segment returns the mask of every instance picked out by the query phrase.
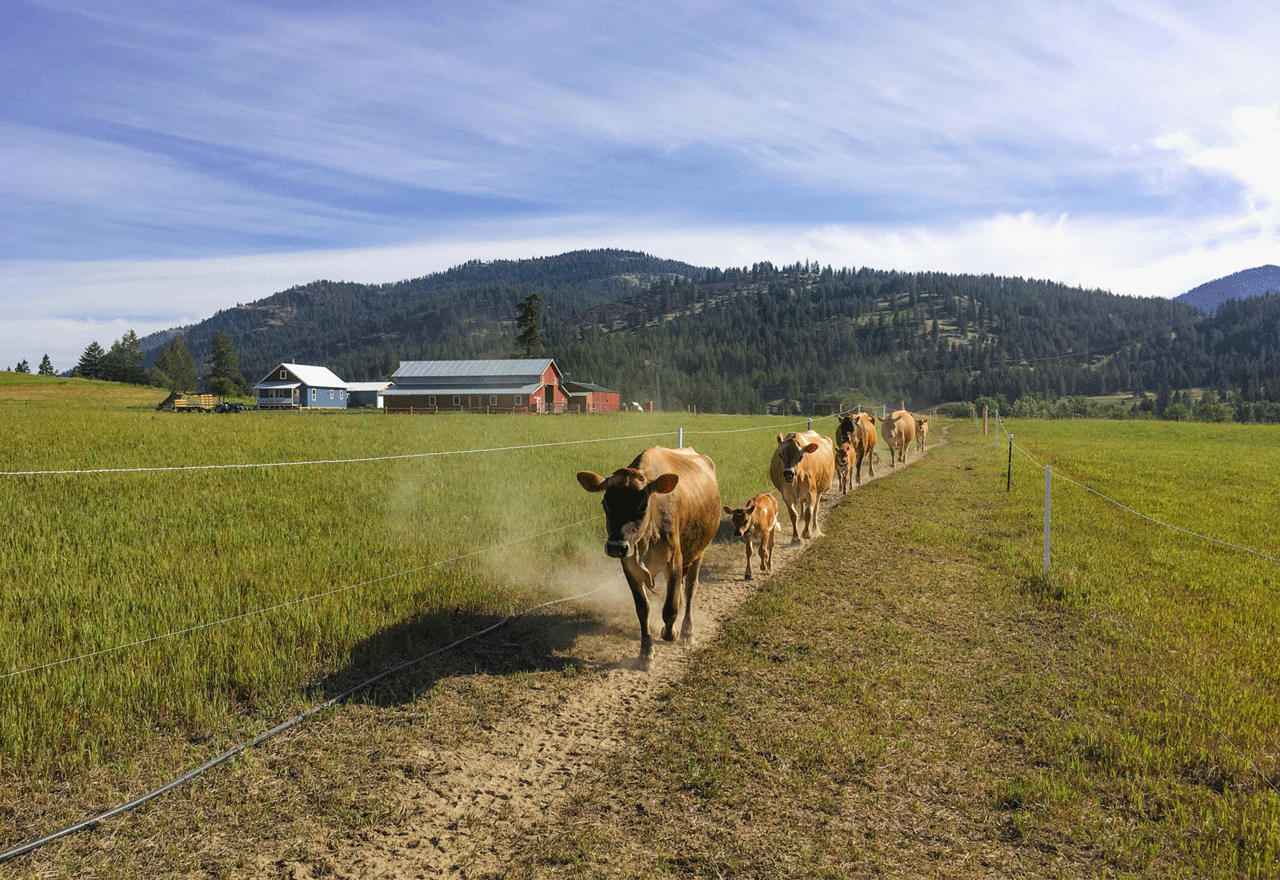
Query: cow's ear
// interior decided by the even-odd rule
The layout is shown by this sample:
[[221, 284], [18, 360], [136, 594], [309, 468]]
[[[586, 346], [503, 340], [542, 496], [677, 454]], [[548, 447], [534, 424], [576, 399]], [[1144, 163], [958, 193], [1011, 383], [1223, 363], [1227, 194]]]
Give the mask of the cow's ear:
[[679, 479], [678, 475], [671, 473], [667, 473], [658, 477], [648, 485], [648, 490], [653, 493], [667, 494], [673, 491], [677, 486]]
[[733, 509], [725, 505], [723, 508], [724, 513], [732, 516], [733, 512]]
[[811, 454], [817, 451], [819, 447], [817, 443], [810, 443], [805, 447], [803, 451], [807, 453]]
[[756, 506], [753, 502], [744, 509], [744, 513], [749, 516], [755, 512]]
[[779, 433], [776, 438], [776, 444], [779, 445], [783, 444], [784, 437], [782, 433]]
[[606, 479], [590, 471], [582, 471], [577, 473], [577, 480], [587, 492], [598, 492], [604, 490]]

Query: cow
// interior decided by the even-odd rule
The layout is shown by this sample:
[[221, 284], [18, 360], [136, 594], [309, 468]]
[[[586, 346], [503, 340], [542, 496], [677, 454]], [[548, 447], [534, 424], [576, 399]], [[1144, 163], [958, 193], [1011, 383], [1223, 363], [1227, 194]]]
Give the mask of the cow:
[[846, 494], [850, 489], [852, 469], [851, 463], [853, 455], [852, 447], [847, 441], [839, 444], [834, 453], [835, 461], [835, 470], [838, 480], [841, 493]]
[[881, 433], [889, 448], [891, 459], [891, 467], [896, 467], [895, 460], [905, 463], [908, 451], [914, 439], [916, 422], [913, 414], [903, 408], [889, 415], [881, 424]]
[[645, 671], [651, 669], [653, 648], [648, 623], [650, 605], [645, 591], [657, 593], [654, 584], [657, 573], [665, 573], [667, 590], [663, 611], [663, 640], [675, 641], [675, 622], [681, 607], [680, 585], [683, 581], [684, 616], [679, 637], [684, 644], [693, 644], [692, 608], [703, 554], [719, 529], [721, 503], [714, 461], [689, 447], [675, 449], [653, 446], [640, 453], [629, 466], [617, 469], [608, 479], [589, 471], [577, 472], [577, 480], [587, 492], [603, 492], [602, 503], [606, 517], [606, 555], [620, 560], [636, 609], [642, 638], [638, 666]]
[[864, 458], [867, 462], [870, 476], [874, 478], [873, 460], [875, 456], [874, 451], [877, 441], [875, 418], [870, 412], [860, 412], [856, 414], [846, 414], [841, 420], [837, 429], [837, 446], [848, 444], [850, 448], [849, 458], [853, 465], [854, 478], [857, 484], [861, 485], [861, 469]]
[[927, 417], [922, 418], [916, 418], [916, 446], [917, 452], [923, 452], [925, 448], [927, 435], [929, 428], [929, 421]]
[[803, 431], [777, 435], [777, 445], [770, 463], [770, 476], [774, 486], [778, 488], [788, 511], [793, 529], [792, 544], [800, 543], [801, 535], [798, 520], [803, 519], [803, 537], [807, 539], [818, 536], [817, 514], [820, 497], [830, 489], [835, 467], [831, 440], [815, 431]]
[[746, 568], [743, 580], [753, 580], [752, 565], [753, 544], [757, 545], [761, 573], [771, 571], [776, 531], [782, 530], [778, 520], [778, 502], [770, 492], [755, 495], [743, 508], [723, 507], [724, 512], [730, 516], [736, 536], [743, 538], [746, 552]]

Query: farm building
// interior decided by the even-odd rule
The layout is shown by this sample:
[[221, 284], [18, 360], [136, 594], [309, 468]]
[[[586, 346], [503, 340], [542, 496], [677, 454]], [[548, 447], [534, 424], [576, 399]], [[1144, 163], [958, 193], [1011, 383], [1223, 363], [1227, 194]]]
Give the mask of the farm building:
[[568, 400], [563, 384], [563, 376], [553, 360], [547, 358], [458, 361], [402, 361], [392, 377], [394, 385], [382, 394], [387, 412], [429, 412], [447, 411], [557, 413], [566, 411]]
[[347, 384], [325, 367], [281, 363], [253, 387], [257, 397], [257, 404], [260, 409], [283, 408], [347, 408]]
[[566, 380], [563, 385], [569, 400], [569, 410], [573, 412], [593, 413], [612, 412], [620, 412], [620, 393], [596, 385]]
[[382, 392], [392, 386], [390, 381], [380, 381], [376, 382], [347, 383], [348, 408], [358, 408], [368, 406], [381, 409], [384, 404]]

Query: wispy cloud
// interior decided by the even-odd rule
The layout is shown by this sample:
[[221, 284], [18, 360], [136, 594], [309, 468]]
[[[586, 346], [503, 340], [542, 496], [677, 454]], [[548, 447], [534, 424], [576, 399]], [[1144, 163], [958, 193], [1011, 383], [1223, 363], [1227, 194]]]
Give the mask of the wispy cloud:
[[[1280, 12], [1260, 0], [1222, 7], [1147, 0], [1137, 3], [727, 2], [481, 2], [470, 4], [112, 3], [40, 0], [13, 4], [0, 39], [0, 260], [0, 307], [24, 321], [63, 320], [67, 335], [135, 320], [139, 332], [198, 319], [211, 311], [323, 276], [375, 281], [418, 275], [478, 256], [519, 257], [607, 244], [717, 265], [810, 258], [838, 264], [1036, 275], [1128, 293], [1173, 295], [1210, 278], [1275, 259], [1280, 67], [1263, 63], [1280, 39]], [[0, 363], [19, 360], [45, 331], [11, 323], [0, 332]], [[31, 312], [32, 289], [48, 305]]]

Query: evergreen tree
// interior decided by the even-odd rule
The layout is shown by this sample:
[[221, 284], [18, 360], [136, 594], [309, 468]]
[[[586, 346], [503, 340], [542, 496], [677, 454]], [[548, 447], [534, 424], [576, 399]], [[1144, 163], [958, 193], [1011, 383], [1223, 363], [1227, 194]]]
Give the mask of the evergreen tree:
[[518, 310], [516, 324], [518, 331], [516, 338], [517, 345], [522, 346], [526, 357], [531, 358], [541, 350], [541, 308], [542, 298], [534, 291], [518, 304]]
[[234, 345], [229, 335], [219, 330], [212, 339], [210, 359], [207, 363], [211, 366], [210, 379], [210, 388], [213, 393], [220, 396], [234, 396], [246, 394], [245, 383], [239, 369], [239, 359]]
[[38, 369], [38, 375], [47, 376], [52, 376], [56, 374], [49, 357], [46, 352], [43, 358]]
[[178, 336], [168, 347], [163, 350], [150, 376], [152, 383], [171, 391], [195, 391], [198, 385], [198, 374], [194, 360], [182, 339]]
[[110, 349], [102, 359], [101, 364], [102, 378], [111, 381], [130, 384], [145, 384], [146, 377], [141, 365], [144, 358], [136, 333], [131, 329], [119, 340], [113, 343]]
[[30, 374], [31, 371], [28, 360], [24, 359], [14, 368], [14, 372], [22, 374]]
[[87, 346], [78, 363], [73, 373], [88, 379], [103, 379], [103, 361], [105, 353], [101, 345], [95, 340]]

